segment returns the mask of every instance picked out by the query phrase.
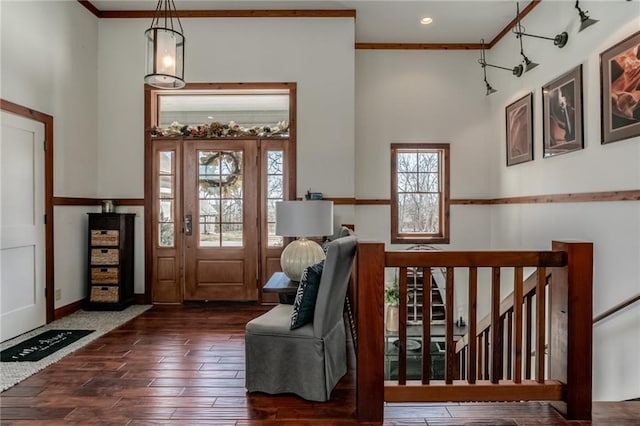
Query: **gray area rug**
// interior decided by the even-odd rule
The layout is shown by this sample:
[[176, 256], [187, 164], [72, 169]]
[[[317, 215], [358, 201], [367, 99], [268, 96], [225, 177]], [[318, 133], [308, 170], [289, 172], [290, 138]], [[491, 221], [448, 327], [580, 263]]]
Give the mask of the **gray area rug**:
[[55, 329], [90, 329], [95, 331], [77, 341], [39, 361], [33, 362], [0, 362], [0, 392], [5, 390], [43, 369], [108, 332], [136, 317], [152, 307], [150, 305], [133, 305], [122, 311], [79, 311], [41, 327], [4, 342], [0, 343], [0, 351], [8, 348], [48, 330]]

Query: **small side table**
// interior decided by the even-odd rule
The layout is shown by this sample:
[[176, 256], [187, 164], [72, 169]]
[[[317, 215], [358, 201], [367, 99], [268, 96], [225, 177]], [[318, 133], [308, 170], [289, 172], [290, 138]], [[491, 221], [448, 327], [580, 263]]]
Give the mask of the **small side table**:
[[271, 277], [263, 288], [263, 292], [268, 293], [277, 293], [279, 296], [279, 302], [282, 304], [293, 304], [299, 283], [291, 280], [282, 272], [276, 272]]

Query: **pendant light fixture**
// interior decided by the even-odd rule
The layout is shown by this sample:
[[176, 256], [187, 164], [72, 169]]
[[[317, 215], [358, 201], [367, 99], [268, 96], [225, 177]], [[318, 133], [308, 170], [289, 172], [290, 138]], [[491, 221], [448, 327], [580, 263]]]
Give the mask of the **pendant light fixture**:
[[145, 31], [145, 37], [147, 42], [146, 65], [146, 74], [143, 81], [152, 86], [164, 89], [179, 89], [185, 86], [184, 75], [184, 54], [185, 40], [182, 27], [173, 0], [159, 0], [156, 9], [150, 28]]

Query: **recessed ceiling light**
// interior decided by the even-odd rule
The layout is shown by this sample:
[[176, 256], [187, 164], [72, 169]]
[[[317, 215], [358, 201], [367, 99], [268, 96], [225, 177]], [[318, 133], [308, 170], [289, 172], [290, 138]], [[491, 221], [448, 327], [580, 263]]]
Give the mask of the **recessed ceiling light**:
[[423, 25], [427, 25], [433, 22], [433, 19], [430, 17], [423, 17], [420, 21], [421, 24]]

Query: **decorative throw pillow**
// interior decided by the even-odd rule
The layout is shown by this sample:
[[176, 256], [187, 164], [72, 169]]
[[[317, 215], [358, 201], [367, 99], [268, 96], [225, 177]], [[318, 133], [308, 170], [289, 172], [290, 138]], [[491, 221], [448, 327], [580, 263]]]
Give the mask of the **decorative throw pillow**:
[[290, 329], [293, 330], [313, 321], [315, 306], [321, 277], [324, 264], [324, 260], [319, 262], [304, 269], [295, 298], [291, 320]]

